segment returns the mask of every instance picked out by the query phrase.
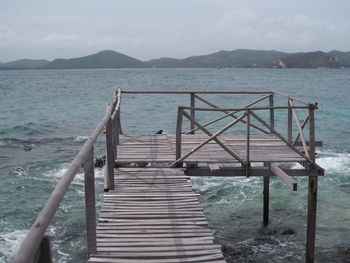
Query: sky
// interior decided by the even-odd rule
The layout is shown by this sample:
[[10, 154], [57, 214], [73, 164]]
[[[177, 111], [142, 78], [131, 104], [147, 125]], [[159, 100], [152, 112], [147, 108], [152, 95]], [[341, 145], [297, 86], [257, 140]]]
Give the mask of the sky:
[[350, 0], [199, 0], [62, 0], [58, 1], [42, 0], [0, 0], [0, 61], [5, 62], [22, 58], [37, 59], [47, 59], [80, 57], [109, 49], [143, 60], [164, 57], [184, 58], [189, 56], [207, 54], [223, 50], [248, 49], [275, 50], [290, 52], [321, 50], [327, 52], [335, 49], [350, 52]]

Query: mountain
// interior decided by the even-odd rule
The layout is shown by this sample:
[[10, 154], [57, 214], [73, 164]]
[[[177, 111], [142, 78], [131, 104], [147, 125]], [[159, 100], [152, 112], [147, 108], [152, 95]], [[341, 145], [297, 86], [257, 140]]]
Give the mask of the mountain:
[[35, 69], [43, 67], [49, 63], [49, 61], [45, 60], [26, 59], [19, 59], [21, 60], [17, 60], [5, 63], [0, 63], [0, 69]]
[[0, 70], [13, 69], [82, 69], [105, 68], [200, 68], [223, 68], [227, 67], [234, 68], [337, 68], [350, 67], [350, 52], [345, 52], [334, 50], [327, 53], [321, 51], [300, 53], [288, 53], [271, 50], [271, 51], [238, 49], [231, 51], [221, 51], [205, 55], [186, 57], [188, 58], [180, 59], [166, 57], [143, 62], [137, 59], [111, 50], [107, 50], [87, 56], [68, 59], [56, 59], [51, 62], [44, 60], [37, 60], [23, 59], [5, 63], [0, 63]]
[[69, 59], [56, 59], [51, 62], [44, 67], [46, 69], [79, 69], [100, 68], [134, 68], [143, 67], [142, 61], [136, 59], [120, 53], [113, 51], [109, 50], [105, 50], [98, 53], [82, 57], [75, 58]]
[[296, 53], [287, 55], [262, 64], [257, 67], [270, 68], [340, 68], [346, 66], [346, 64], [340, 57], [327, 53], [320, 51], [315, 52], [301, 53]]
[[345, 66], [349, 67], [350, 65], [350, 52], [344, 52], [336, 50], [333, 50], [329, 52], [329, 54], [335, 57], [338, 57], [339, 58], [344, 62]]
[[240, 50], [228, 51], [221, 51], [214, 53], [206, 55], [198, 56], [192, 56], [184, 59], [164, 58], [149, 60], [144, 63], [145, 67], [168, 68], [210, 68], [233, 67], [249, 67], [253, 65], [257, 65], [277, 58], [286, 55], [287, 53], [276, 51], [251, 50], [239, 49]]

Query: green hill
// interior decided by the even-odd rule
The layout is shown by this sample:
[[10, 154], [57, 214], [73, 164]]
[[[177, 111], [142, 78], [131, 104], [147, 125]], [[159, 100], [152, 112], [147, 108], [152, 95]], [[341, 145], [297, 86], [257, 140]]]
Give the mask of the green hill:
[[270, 68], [340, 68], [346, 66], [344, 62], [340, 57], [332, 55], [332, 54], [319, 51], [314, 52], [302, 53], [296, 53], [281, 57], [265, 63], [259, 65], [259, 67]]
[[144, 64], [146, 67], [169, 68], [210, 68], [233, 67], [248, 67], [266, 62], [287, 54], [287, 53], [276, 51], [250, 50], [239, 49], [241, 50], [227, 51], [221, 51], [214, 53], [206, 55], [198, 56], [192, 56], [184, 59], [164, 58], [150, 60], [145, 62]]
[[6, 70], [15, 69], [35, 69], [40, 68], [48, 64], [50, 62], [46, 60], [24, 59], [19, 59], [21, 60], [17, 60], [5, 63], [0, 63], [0, 69]]
[[75, 58], [69, 59], [56, 59], [50, 63], [43, 68], [50, 69], [78, 69], [101, 68], [136, 68], [144, 66], [141, 61], [123, 54], [113, 51], [109, 50], [105, 50], [98, 53], [82, 57]]

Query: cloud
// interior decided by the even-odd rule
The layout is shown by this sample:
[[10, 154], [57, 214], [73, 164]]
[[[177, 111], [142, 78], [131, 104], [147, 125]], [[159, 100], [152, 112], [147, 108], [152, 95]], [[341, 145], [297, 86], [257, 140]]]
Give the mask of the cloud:
[[[32, 16], [23, 14], [12, 21], [9, 17], [0, 16], [0, 46], [2, 50], [0, 60], [4, 61], [23, 57], [38, 58], [75, 57], [85, 55], [105, 49], [112, 49], [144, 60], [163, 56], [182, 57], [209, 53], [224, 49], [231, 50], [240, 48], [259, 49], [273, 49], [292, 52], [297, 51], [326, 50], [337, 49], [347, 50], [350, 42], [350, 20], [334, 21], [315, 19], [301, 13], [287, 16], [278, 14], [272, 15], [259, 14], [250, 9], [238, 9], [228, 8], [212, 21], [204, 21], [194, 18], [184, 19], [175, 23], [165, 24], [132, 22], [124, 20], [101, 19], [78, 16], [59, 15], [51, 16]], [[210, 0], [197, 0], [210, 2]]]

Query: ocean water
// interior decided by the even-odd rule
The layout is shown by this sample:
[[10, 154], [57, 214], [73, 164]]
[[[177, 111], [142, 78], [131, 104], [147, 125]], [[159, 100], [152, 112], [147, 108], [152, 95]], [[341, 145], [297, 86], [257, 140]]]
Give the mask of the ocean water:
[[[325, 176], [319, 179], [316, 249], [316, 262], [349, 262], [350, 232], [350, 70], [313, 69], [283, 70], [257, 69], [171, 69], [167, 70], [153, 69], [137, 70], [74, 70], [0, 71], [0, 262], [10, 262], [20, 243], [57, 182], [86, 139], [104, 114], [106, 102], [112, 101], [115, 88], [130, 90], [184, 90], [243, 91], [278, 90], [311, 102], [318, 102], [319, 108], [316, 112], [316, 138], [323, 141], [324, 146], [317, 149], [317, 163], [327, 170]], [[307, 198], [307, 178], [297, 178], [298, 192], [292, 192], [276, 179], [271, 179], [270, 194], [270, 225], [266, 228], [262, 227], [262, 179], [253, 177], [245, 178], [207, 178], [192, 178], [194, 188], [198, 192], [211, 228], [215, 231], [216, 242], [222, 245], [228, 262], [303, 262], [305, 238]], [[83, 176], [79, 173], [71, 186], [48, 231], [52, 237], [55, 262], [84, 262], [86, 255]], [[125, 94], [122, 99], [122, 125], [124, 133], [154, 133], [160, 129], [173, 133], [175, 128], [177, 105], [189, 105], [189, 96], [143, 95]], [[229, 107], [239, 107], [250, 100], [247, 96], [213, 96], [206, 97], [217, 104]], [[103, 181], [100, 170], [96, 169], [96, 197], [98, 201], [102, 193]], [[276, 112], [276, 126], [283, 134], [286, 130], [284, 114]], [[102, 137], [96, 144], [95, 156], [104, 155], [104, 141]], [[212, 115], [197, 114], [198, 119], [204, 121]], [[276, 105], [286, 103], [285, 99], [276, 99]], [[219, 129], [224, 124], [219, 122], [212, 129]], [[298, 112], [304, 118], [303, 111]]]

